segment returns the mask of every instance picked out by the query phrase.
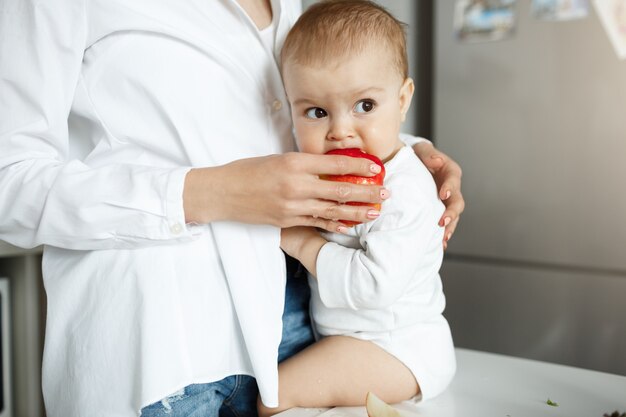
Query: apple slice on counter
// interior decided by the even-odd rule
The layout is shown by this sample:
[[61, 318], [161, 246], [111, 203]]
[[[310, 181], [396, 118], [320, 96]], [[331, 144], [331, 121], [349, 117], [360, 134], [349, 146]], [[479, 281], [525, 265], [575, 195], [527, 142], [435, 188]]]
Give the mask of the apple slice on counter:
[[369, 417], [401, 417], [400, 413], [395, 409], [386, 403], [371, 392], [368, 392], [366, 399], [366, 410]]
[[[345, 149], [336, 149], [326, 152], [327, 155], [342, 155], [357, 158], [367, 158], [381, 167], [381, 172], [371, 177], [364, 177], [353, 175], [324, 175], [320, 176], [321, 179], [340, 182], [344, 182], [363, 185], [383, 185], [385, 174], [385, 170], [384, 165], [380, 159], [357, 148], [349, 148]], [[381, 204], [354, 202], [347, 202], [346, 205], [370, 206], [377, 210], [381, 210]], [[339, 220], [347, 226], [353, 226], [360, 223], [346, 220]]]

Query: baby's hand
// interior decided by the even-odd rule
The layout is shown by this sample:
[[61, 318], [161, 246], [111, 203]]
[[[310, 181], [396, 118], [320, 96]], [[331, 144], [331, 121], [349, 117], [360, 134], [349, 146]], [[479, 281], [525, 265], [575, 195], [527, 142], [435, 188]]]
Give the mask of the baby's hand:
[[318, 252], [327, 241], [321, 236], [315, 228], [303, 226], [294, 227], [281, 229], [281, 241], [280, 246], [283, 251], [294, 258], [298, 259], [311, 274], [316, 275], [316, 270], [315, 266]]
[[300, 249], [308, 238], [315, 237], [315, 236], [319, 237], [319, 234], [313, 227], [299, 226], [287, 228], [281, 229], [281, 241], [280, 245], [281, 249], [294, 258], [298, 258], [297, 255], [300, 251]]

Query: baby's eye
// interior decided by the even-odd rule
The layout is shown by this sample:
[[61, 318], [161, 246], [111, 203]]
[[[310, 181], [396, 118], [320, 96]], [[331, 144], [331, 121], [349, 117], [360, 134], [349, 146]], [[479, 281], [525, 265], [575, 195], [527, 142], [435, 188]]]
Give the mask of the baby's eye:
[[318, 107], [313, 107], [315, 108], [311, 108], [307, 109], [305, 113], [306, 117], [314, 119], [318, 119], [323, 118], [327, 116], [327, 112], [323, 109]]
[[375, 105], [373, 101], [371, 100], [362, 100], [358, 102], [357, 102], [354, 108], [356, 113], [366, 113], [370, 112], [374, 109]]

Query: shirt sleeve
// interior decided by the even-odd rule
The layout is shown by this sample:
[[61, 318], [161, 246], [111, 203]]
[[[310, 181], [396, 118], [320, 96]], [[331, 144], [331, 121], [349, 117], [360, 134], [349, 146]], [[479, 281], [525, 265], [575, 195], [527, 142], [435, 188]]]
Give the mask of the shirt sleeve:
[[409, 285], [420, 279], [430, 279], [438, 270], [441, 263], [442, 253], [441, 239], [442, 231], [438, 226], [439, 202], [426, 198], [409, 183], [406, 187], [394, 187], [394, 197], [384, 203], [381, 215], [373, 224], [370, 230], [360, 238], [362, 249], [348, 248], [333, 242], [326, 243], [319, 252], [316, 265], [317, 271], [317, 281], [322, 302], [329, 308], [370, 309], [381, 309], [391, 305], [402, 296]]
[[99, 249], [136, 247], [193, 238], [193, 230], [185, 225], [182, 201], [183, 180], [190, 167], [164, 168], [125, 164], [91, 167], [77, 159], [70, 159], [68, 117], [80, 77], [83, 55], [87, 42], [85, 0], [1, 0], [0, 5], [0, 238], [20, 247], [32, 247], [43, 244], [72, 249]]
[[415, 136], [408, 134], [404, 133], [400, 133], [400, 139], [406, 144], [411, 147], [412, 147], [417, 144], [420, 143], [424, 142], [433, 144], [428, 139], [421, 137]]

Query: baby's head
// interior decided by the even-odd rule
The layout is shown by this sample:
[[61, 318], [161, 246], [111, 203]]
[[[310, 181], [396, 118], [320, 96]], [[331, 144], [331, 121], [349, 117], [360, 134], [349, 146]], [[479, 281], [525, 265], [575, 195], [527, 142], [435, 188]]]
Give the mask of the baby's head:
[[339, 60], [365, 52], [368, 48], [375, 47], [382, 48], [390, 53], [387, 57], [392, 60], [387, 63], [395, 68], [402, 79], [408, 78], [408, 62], [406, 50], [406, 36], [404, 30], [405, 25], [396, 19], [382, 7], [372, 2], [364, 0], [327, 0], [312, 5], [300, 18], [291, 30], [284, 44], [281, 54], [281, 61], [283, 66], [288, 63], [296, 63], [309, 66], [325, 66], [339, 63]]
[[298, 20], [287, 37], [281, 55], [281, 64], [285, 86], [292, 108], [292, 114], [299, 146], [303, 152], [324, 153], [331, 149], [356, 147], [387, 161], [401, 146], [398, 136], [401, 124], [409, 107], [413, 91], [413, 82], [408, 76], [408, 67], [404, 26], [384, 9], [372, 2], [361, 0], [336, 0], [322, 2], [312, 5]]

